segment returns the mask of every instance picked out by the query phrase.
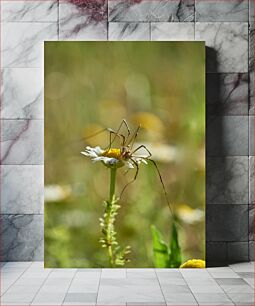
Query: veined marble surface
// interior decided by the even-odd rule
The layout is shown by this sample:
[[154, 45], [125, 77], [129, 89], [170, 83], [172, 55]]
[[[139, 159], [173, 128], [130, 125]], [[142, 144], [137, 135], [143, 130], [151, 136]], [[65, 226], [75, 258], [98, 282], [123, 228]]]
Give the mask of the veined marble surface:
[[[2, 181], [1, 206], [4, 246], [4, 260], [32, 260], [43, 259], [43, 105], [42, 97], [43, 92], [43, 41], [56, 40], [201, 40], [206, 42], [207, 50], [207, 124], [207, 208], [207, 256], [210, 261], [246, 260], [254, 258], [254, 242], [253, 232], [254, 210], [252, 204], [254, 200], [254, 91], [253, 87], [254, 75], [254, 0], [234, 0], [222, 2], [215, 0], [112, 0], [94, 0], [90, 3], [86, 0], [2, 0], [1, 5], [1, 41], [2, 48], [1, 57], [1, 164]], [[103, 301], [107, 303], [107, 292], [102, 292]], [[172, 293], [166, 293], [170, 301]], [[204, 301], [201, 295], [199, 300]]]
[[[82, 0], [80, 6], [70, 3], [67, 1], [60, 1], [59, 6], [59, 39], [62, 40], [107, 40], [107, 20], [106, 22], [107, 7], [106, 2], [101, 1], [102, 5], [99, 6], [98, 15], [94, 16], [93, 14], [93, 10], [88, 12], [82, 5]], [[79, 4], [79, 0], [75, 3]], [[84, 3], [88, 3], [88, 1], [84, 1]]]
[[8, 119], [43, 119], [43, 73], [42, 69], [38, 68], [5, 68], [2, 72], [2, 78], [1, 95], [2, 101], [1, 118]]
[[250, 114], [253, 114], [254, 116], [254, 20], [249, 26], [249, 98], [250, 96], [249, 102], [249, 106]]
[[27, 67], [43, 67], [43, 40], [57, 40], [57, 23], [35, 22], [7, 22], [2, 24], [2, 63], [2, 68], [9, 67], [17, 68], [18, 67], [22, 68]]
[[221, 1], [220, 4], [218, 0], [212, 0], [208, 1], [202, 0], [196, 0], [196, 21], [234, 21], [232, 22], [240, 21], [247, 22], [249, 14], [249, 2], [246, 0], [241, 0]]
[[24, 0], [1, 0], [1, 16], [2, 22], [18, 21], [35, 22], [41, 21], [46, 22], [58, 22], [58, 0], [37, 1], [29, 0], [30, 1]]
[[194, 41], [195, 35], [195, 31], [194, 24], [192, 23], [183, 23], [185, 22], [175, 23], [164, 22], [160, 23], [152, 23], [151, 28], [151, 39], [154, 40], [160, 41], [164, 40], [173, 41]]
[[207, 184], [206, 188], [207, 196], [207, 205], [216, 204], [216, 205], [229, 204], [233, 205], [244, 204], [248, 204], [249, 200], [248, 198], [249, 182], [248, 171], [249, 165], [247, 156], [235, 156], [231, 157], [208, 157], [206, 167], [207, 165]]
[[23, 165], [42, 165], [43, 163], [44, 148], [43, 147], [43, 120], [9, 120], [3, 119], [1, 122], [1, 164], [8, 165]]
[[24, 262], [24, 258], [29, 258], [34, 261], [38, 260], [43, 257], [43, 227], [44, 219], [43, 215], [0, 215], [1, 225], [1, 230], [2, 243], [1, 258], [2, 260], [15, 261], [19, 260]]
[[150, 24], [148, 23], [140, 23], [132, 22], [134, 23], [128, 22], [111, 22], [109, 23], [108, 34], [108, 39], [111, 40], [133, 40], [146, 41], [150, 40]]
[[108, 3], [109, 21], [141, 22], [152, 21], [182, 22], [190, 22], [194, 21], [194, 0], [170, 0], [145, 0], [141, 1], [119, 0], [109, 0]]
[[207, 156], [247, 156], [249, 151], [248, 128], [249, 121], [248, 116], [208, 116], [207, 119], [206, 134], [207, 140], [206, 142]]
[[248, 205], [224, 205], [226, 204], [218, 205], [219, 204], [213, 205], [207, 205], [207, 212], [206, 210], [207, 220], [206, 233], [207, 237], [207, 241], [224, 241], [229, 242], [240, 241], [244, 241], [248, 242]]
[[230, 73], [226, 74], [222, 73], [208, 73], [206, 76], [206, 97], [207, 115], [248, 115], [248, 73]]
[[2, 177], [1, 184], [1, 208], [0, 210], [2, 214], [42, 214], [44, 205], [43, 200], [44, 187], [43, 176], [44, 175], [43, 166], [39, 165], [38, 166], [32, 165], [1, 165], [1, 173]]
[[[249, 159], [249, 204], [254, 204], [254, 156], [250, 156]], [[252, 230], [251, 235], [253, 235], [254, 231], [253, 232]]]
[[210, 58], [208, 52], [207, 63], [207, 72], [227, 72], [225, 73], [234, 72], [248, 72], [248, 24], [246, 23], [236, 22], [232, 23], [228, 22], [216, 23], [205, 23], [199, 22], [195, 24], [195, 36], [196, 40], [206, 40], [206, 46], [212, 48], [215, 54], [215, 59]]

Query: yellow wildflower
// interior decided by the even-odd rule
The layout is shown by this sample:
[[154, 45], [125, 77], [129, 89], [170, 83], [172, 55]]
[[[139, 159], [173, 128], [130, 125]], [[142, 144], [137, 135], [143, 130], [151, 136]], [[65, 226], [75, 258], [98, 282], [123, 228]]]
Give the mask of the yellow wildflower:
[[205, 261], [200, 259], [192, 259], [190, 260], [189, 260], [181, 265], [180, 268], [205, 268]]

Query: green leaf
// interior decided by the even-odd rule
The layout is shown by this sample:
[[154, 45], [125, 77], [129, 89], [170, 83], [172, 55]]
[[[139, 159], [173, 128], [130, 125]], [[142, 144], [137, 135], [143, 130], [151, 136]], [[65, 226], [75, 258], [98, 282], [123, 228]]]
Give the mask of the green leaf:
[[162, 235], [155, 225], [151, 225], [151, 229], [153, 241], [153, 242], [154, 264], [156, 268], [168, 268], [169, 266], [169, 250], [167, 245], [162, 238]]
[[172, 232], [170, 246], [170, 267], [173, 268], [179, 268], [180, 264], [181, 266], [182, 258], [181, 253], [181, 249], [179, 245], [178, 236], [178, 232], [175, 219], [174, 221], [173, 219], [172, 228]]

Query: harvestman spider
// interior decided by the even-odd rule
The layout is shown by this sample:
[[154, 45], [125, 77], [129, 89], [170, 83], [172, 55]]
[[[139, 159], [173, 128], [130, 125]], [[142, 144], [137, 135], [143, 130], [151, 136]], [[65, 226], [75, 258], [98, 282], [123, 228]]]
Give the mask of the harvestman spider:
[[[136, 167], [136, 171], [133, 179], [125, 185], [121, 192], [120, 197], [122, 196], [127, 187], [135, 181], [138, 175], [139, 171], [139, 163], [133, 158], [140, 158], [150, 162], [153, 164], [157, 172], [162, 186], [164, 191], [165, 198], [171, 214], [173, 214], [171, 206], [169, 201], [164, 183], [160, 172], [156, 162], [152, 158], [151, 160], [152, 155], [148, 148], [144, 145], [139, 146], [133, 150], [134, 145], [140, 129], [142, 125], [139, 125], [133, 134], [133, 136], [131, 132], [127, 122], [124, 118], [116, 132], [110, 128], [106, 128], [90, 136], [90, 137], [95, 136], [100, 133], [104, 131], [109, 131], [110, 141], [108, 146], [103, 154], [108, 157], [111, 153], [112, 150], [115, 157], [120, 160], [126, 161], [131, 160], [135, 167]], [[118, 136], [121, 140], [121, 149], [112, 149], [112, 145]], [[139, 150], [143, 149], [149, 154], [146, 156], [138, 155], [134, 155], [134, 153], [139, 151]], [[120, 132], [123, 126], [126, 128], [127, 132], [126, 136], [121, 133]]]

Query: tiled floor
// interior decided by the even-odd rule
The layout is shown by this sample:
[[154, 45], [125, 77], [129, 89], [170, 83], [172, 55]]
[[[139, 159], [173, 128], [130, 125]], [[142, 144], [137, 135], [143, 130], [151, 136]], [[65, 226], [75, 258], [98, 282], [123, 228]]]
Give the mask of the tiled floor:
[[42, 262], [10, 262], [1, 264], [1, 305], [126, 305], [238, 305], [243, 306], [254, 305], [254, 263], [241, 263], [225, 267], [202, 269], [44, 269]]

